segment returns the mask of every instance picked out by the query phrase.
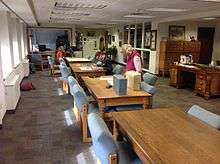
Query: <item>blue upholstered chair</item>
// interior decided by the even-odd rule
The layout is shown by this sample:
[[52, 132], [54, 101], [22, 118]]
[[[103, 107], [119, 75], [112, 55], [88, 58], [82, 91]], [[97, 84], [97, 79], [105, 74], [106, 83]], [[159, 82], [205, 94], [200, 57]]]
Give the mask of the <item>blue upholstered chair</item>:
[[48, 62], [50, 66], [50, 72], [51, 76], [56, 76], [54, 75], [60, 74], [59, 65], [56, 65], [55, 63], [55, 59], [53, 57], [49, 56], [47, 57], [48, 61]]
[[72, 90], [74, 97], [74, 113], [81, 123], [82, 130], [83, 134], [83, 142], [91, 142], [91, 138], [88, 135], [88, 127], [87, 118], [88, 114], [93, 113], [98, 113], [99, 111], [98, 107], [92, 103], [89, 102], [89, 99], [83, 89], [77, 84], [75, 84], [72, 89]]
[[158, 80], [158, 77], [157, 76], [147, 72], [147, 73], [144, 74], [143, 77], [144, 82], [152, 86], [154, 86], [155, 85], [157, 80]]
[[69, 93], [68, 78], [71, 74], [71, 73], [67, 66], [65, 65], [60, 64], [59, 66], [61, 74], [60, 80], [63, 82], [63, 90], [67, 93]]
[[123, 74], [124, 68], [122, 65], [117, 64], [114, 68], [113, 70], [113, 74]]
[[68, 81], [70, 92], [71, 95], [74, 96], [73, 91], [74, 84], [75, 86], [77, 84], [78, 86], [78, 83], [76, 79], [72, 76], [69, 76], [68, 79]]
[[102, 164], [117, 164], [115, 163], [124, 164], [141, 164], [141, 162], [137, 156], [133, 151], [131, 147], [126, 141], [120, 142], [115, 141], [107, 126], [102, 118], [96, 113], [93, 113], [88, 115], [88, 125], [92, 139], [93, 148], [95, 152], [95, 153]]
[[[138, 110], [143, 109], [142, 105], [138, 105], [140, 104], [136, 105], [128, 105], [118, 106], [113, 110], [118, 111], [127, 111]], [[143, 81], [142, 83], [141, 81], [141, 88], [142, 90], [148, 92], [146, 93], [150, 93], [152, 96], [157, 92], [157, 88], [148, 84]]]
[[197, 118], [213, 127], [219, 130], [220, 130], [220, 115], [217, 115], [204, 109], [197, 105], [194, 105], [189, 109], [188, 114], [189, 114]]

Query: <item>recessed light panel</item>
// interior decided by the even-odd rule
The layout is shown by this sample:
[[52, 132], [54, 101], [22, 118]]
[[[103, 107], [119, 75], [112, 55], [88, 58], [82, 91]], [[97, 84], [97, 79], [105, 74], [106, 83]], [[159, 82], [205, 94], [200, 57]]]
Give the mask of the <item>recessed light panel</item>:
[[155, 16], [145, 15], [126, 15], [123, 17], [128, 18], [142, 18], [149, 19], [154, 17]]
[[183, 12], [188, 10], [185, 9], [181, 9], [167, 8], [151, 8], [149, 9], [145, 9], [146, 11], [159, 12]]
[[195, 0], [197, 1], [210, 2], [220, 2], [220, 0]]
[[83, 3], [79, 2], [73, 3], [75, 2], [69, 2], [69, 1], [67, 2], [63, 1], [65, 2], [61, 1], [63, 2], [56, 2], [54, 6], [56, 8], [61, 8], [72, 9], [83, 8], [98, 9], [102, 9], [106, 7], [108, 6], [106, 4], [102, 4], [88, 3]]
[[205, 17], [207, 18], [203, 18], [203, 20], [214, 20], [218, 18], [213, 17]]

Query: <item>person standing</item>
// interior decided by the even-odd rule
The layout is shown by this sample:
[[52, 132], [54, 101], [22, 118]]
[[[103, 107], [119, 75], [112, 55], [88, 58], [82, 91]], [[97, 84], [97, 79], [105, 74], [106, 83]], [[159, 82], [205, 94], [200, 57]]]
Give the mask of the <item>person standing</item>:
[[140, 73], [142, 73], [142, 59], [140, 54], [134, 49], [133, 48], [130, 44], [124, 44], [122, 47], [121, 53], [127, 58], [126, 71], [136, 71]]

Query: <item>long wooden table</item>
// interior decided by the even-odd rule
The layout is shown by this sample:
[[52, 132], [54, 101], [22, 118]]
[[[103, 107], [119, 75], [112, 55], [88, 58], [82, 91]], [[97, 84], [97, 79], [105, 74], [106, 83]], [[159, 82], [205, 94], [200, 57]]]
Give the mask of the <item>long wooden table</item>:
[[142, 91], [135, 91], [128, 89], [127, 94], [128, 95], [121, 96], [117, 95], [113, 88], [107, 88], [108, 84], [107, 80], [102, 80], [105, 78], [99, 77], [101, 78], [96, 78], [82, 77], [82, 81], [83, 80], [85, 85], [96, 100], [98, 103], [99, 109], [102, 116], [105, 117], [105, 111], [106, 107], [108, 107], [122, 105], [142, 104], [143, 105], [143, 109], [148, 109], [152, 107], [152, 95], [146, 92]]
[[66, 61], [69, 63], [91, 63], [91, 60], [90, 60], [86, 58], [70, 57], [65, 57]]
[[113, 112], [112, 116], [115, 121], [114, 131], [117, 135], [117, 128], [125, 135], [126, 135], [132, 144], [135, 151], [140, 158], [144, 163], [153, 163], [157, 164], [161, 163], [168, 164], [220, 164], [220, 131], [217, 130], [199, 120], [194, 117], [187, 114], [179, 109], [173, 109], [163, 109], [143, 110], [139, 111], [117, 112]]
[[104, 76], [106, 72], [106, 70], [105, 70], [101, 67], [97, 67], [95, 64], [91, 63], [69, 63], [70, 67], [76, 78], [81, 84], [82, 80], [82, 76], [97, 77]]

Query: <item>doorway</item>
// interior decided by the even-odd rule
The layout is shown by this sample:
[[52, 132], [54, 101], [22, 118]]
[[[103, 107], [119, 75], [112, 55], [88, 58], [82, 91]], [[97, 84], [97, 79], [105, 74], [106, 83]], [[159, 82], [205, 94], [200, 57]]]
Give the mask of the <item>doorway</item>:
[[215, 28], [201, 27], [199, 27], [198, 30], [198, 35], [197, 37], [198, 39], [201, 43], [200, 54], [199, 63], [204, 64], [210, 64], [212, 59], [213, 46], [214, 38]]

